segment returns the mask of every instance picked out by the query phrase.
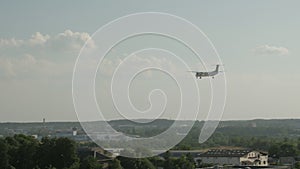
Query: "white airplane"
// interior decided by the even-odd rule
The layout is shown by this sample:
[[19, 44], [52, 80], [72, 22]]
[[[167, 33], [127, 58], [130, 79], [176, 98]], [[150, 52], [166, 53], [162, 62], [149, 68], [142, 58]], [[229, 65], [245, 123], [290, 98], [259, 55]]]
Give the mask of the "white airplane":
[[203, 77], [210, 77], [214, 78], [214, 76], [218, 74], [218, 73], [222, 71], [219, 71], [219, 66], [221, 65], [217, 64], [216, 67], [216, 69], [214, 71], [206, 72], [190, 71], [188, 72], [192, 72], [195, 73], [195, 77], [198, 79], [201, 79]]

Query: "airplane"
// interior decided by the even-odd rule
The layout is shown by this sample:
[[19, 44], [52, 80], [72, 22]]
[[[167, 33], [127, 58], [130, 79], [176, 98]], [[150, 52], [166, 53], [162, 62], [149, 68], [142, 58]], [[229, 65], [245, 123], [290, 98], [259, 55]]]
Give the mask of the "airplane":
[[188, 72], [192, 72], [195, 73], [195, 77], [198, 79], [201, 79], [203, 77], [210, 77], [214, 78], [214, 76], [218, 74], [218, 73], [222, 71], [219, 71], [219, 66], [221, 65], [217, 64], [216, 67], [216, 69], [214, 71], [206, 72], [190, 71]]

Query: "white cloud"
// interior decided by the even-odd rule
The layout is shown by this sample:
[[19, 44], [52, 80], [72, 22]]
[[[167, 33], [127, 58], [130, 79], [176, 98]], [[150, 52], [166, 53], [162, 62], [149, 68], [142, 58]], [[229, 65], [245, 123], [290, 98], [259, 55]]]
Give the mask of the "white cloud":
[[[129, 73], [133, 73], [133, 72], [137, 73], [145, 68], [149, 68], [150, 67], [160, 69], [164, 71], [168, 72], [171, 74], [183, 75], [186, 76], [186, 71], [189, 68], [183, 67], [181, 63], [180, 65], [180, 60], [176, 60], [176, 58], [172, 58], [172, 56], [164, 55], [158, 56], [160, 55], [144, 54], [131, 54], [133, 55], [123, 57], [111, 58], [104, 58], [99, 67], [98, 73], [99, 73], [104, 76], [111, 77], [112, 77], [114, 72], [117, 71], [116, 73], [121, 73], [122, 75], [126, 75]], [[147, 78], [152, 77], [152, 71], [156, 71], [151, 69], [148, 71], [144, 71], [143, 77]]]
[[262, 45], [260, 46], [259, 46], [255, 48], [254, 48], [253, 52], [259, 55], [287, 55], [289, 54], [289, 50], [288, 49], [284, 47], [280, 47], [267, 45]]
[[41, 34], [43, 33], [37, 32], [30, 37], [32, 38], [26, 39], [17, 39], [13, 38], [9, 39], [0, 39], [0, 49], [11, 47], [41, 47], [38, 45], [43, 45], [46, 47], [42, 49], [52, 49], [59, 46], [61, 48], [65, 48], [73, 50], [80, 50], [83, 45], [87, 42], [87, 46], [85, 47], [95, 47], [93, 40], [88, 40], [91, 38], [89, 34], [84, 32], [74, 32], [70, 30], [66, 30], [62, 33], [60, 33], [56, 35], [52, 36], [45, 34], [46, 35]]
[[67, 30], [62, 33], [60, 33], [52, 38], [49, 39], [48, 44], [55, 48], [56, 49], [63, 49], [76, 50], [80, 50], [87, 41], [86, 47], [90, 48], [94, 48], [95, 46], [93, 40], [88, 40], [91, 38], [89, 34], [84, 32], [72, 32], [71, 30]]
[[121, 58], [104, 58], [100, 65], [99, 69], [99, 73], [100, 73], [105, 76], [111, 77], [115, 71], [121, 67], [126, 67], [126, 71], [120, 72], [126, 74], [126, 73], [130, 72], [130, 70], [134, 69], [137, 67], [146, 67], [151, 65], [155, 66], [159, 66], [160, 65], [162, 61], [160, 59], [153, 57], [140, 57], [136, 55], [133, 55], [126, 59], [125, 58], [119, 59]]
[[48, 39], [49, 41], [50, 37], [49, 35], [44, 35], [39, 32], [37, 32], [33, 35], [32, 35], [31, 39], [28, 40], [28, 42], [32, 45], [43, 44], [47, 42]]
[[0, 77], [2, 76], [7, 77], [11, 77], [16, 75], [15, 71], [13, 69], [13, 65], [10, 60], [6, 59], [0, 59]]
[[29, 54], [25, 54], [24, 56], [21, 56], [17, 58], [5, 58], [1, 57], [0, 60], [0, 76], [5, 77], [15, 77], [20, 76], [18, 77], [26, 76], [26, 77], [30, 76], [34, 76], [37, 74], [42, 74], [46, 71], [45, 70], [49, 69], [49, 66], [55, 64], [48, 61], [40, 59], [38, 60], [33, 56]]
[[88, 40], [91, 38], [89, 34], [84, 32], [74, 32], [70, 30], [65, 31], [52, 36], [38, 32], [34, 33], [30, 38], [26, 39], [18, 39], [14, 38], [8, 39], [0, 39], [0, 77], [21, 77], [34, 76], [38, 77], [52, 75], [66, 75], [66, 72], [70, 74], [73, 69], [74, 62], [80, 49], [87, 41], [86, 48], [94, 48], [96, 47], [93, 40]]
[[10, 38], [12, 39], [0, 39], [0, 47], [12, 47], [10, 46], [14, 47], [18, 46], [22, 44], [23, 44], [23, 40], [18, 40], [14, 38]]

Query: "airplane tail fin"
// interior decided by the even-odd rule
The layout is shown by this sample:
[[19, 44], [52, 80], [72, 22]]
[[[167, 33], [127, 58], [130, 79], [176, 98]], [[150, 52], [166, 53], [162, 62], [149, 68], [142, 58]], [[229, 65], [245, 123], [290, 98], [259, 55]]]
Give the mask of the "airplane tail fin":
[[216, 70], [214, 71], [219, 72], [219, 66], [221, 65], [216, 65]]

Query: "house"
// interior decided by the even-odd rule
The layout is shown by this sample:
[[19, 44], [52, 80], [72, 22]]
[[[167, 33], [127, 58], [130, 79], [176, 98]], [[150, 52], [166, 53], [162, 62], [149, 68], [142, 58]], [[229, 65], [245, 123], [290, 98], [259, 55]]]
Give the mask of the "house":
[[263, 152], [251, 150], [235, 150], [217, 149], [213, 149], [199, 155], [199, 157], [197, 157], [196, 161], [200, 161], [203, 164], [213, 164], [223, 165], [244, 166], [268, 166], [268, 154]]

